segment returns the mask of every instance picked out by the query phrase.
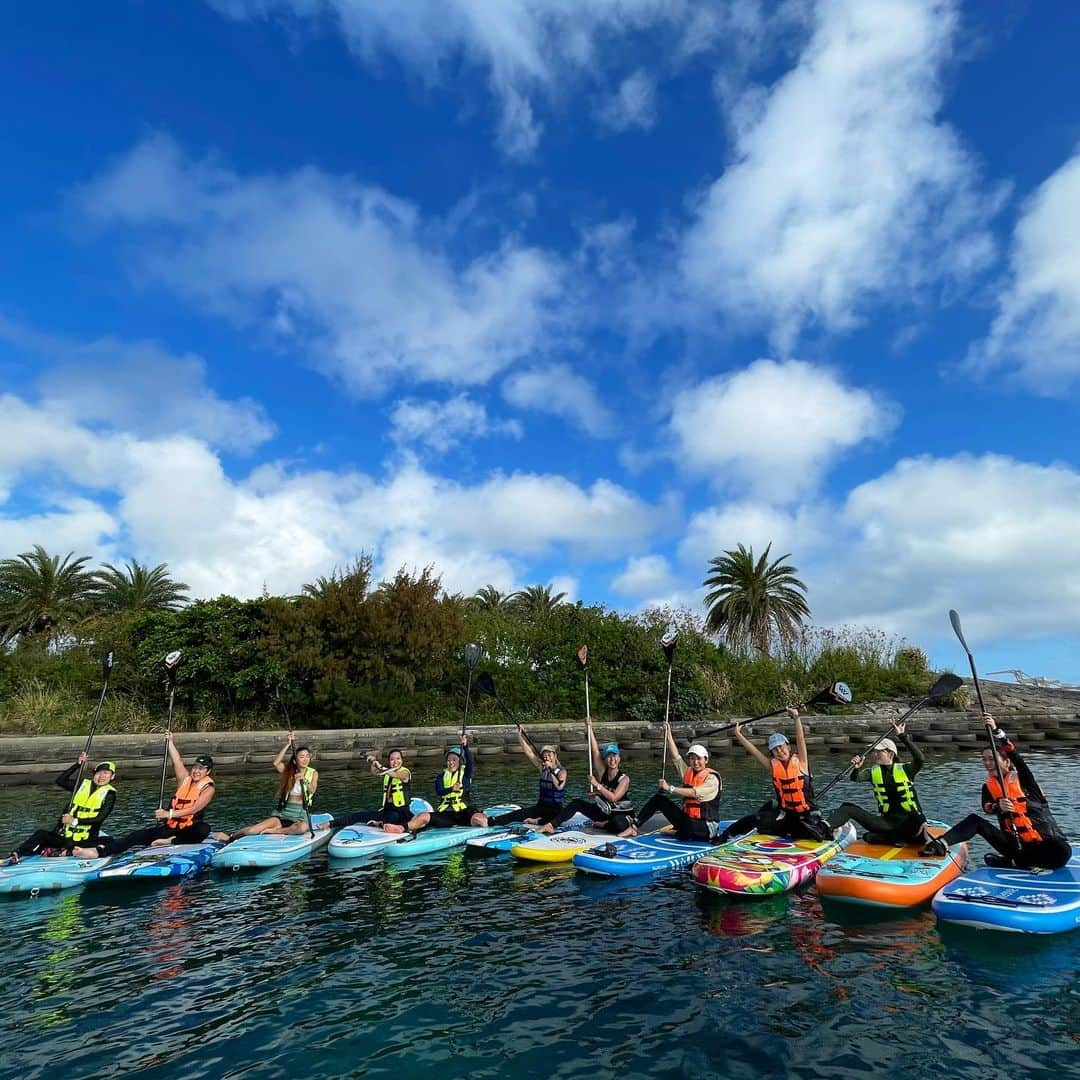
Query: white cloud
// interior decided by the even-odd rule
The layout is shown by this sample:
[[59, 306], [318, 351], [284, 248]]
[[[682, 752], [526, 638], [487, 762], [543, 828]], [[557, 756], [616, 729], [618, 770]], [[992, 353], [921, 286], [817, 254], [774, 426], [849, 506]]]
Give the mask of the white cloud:
[[188, 433], [228, 450], [249, 451], [272, 437], [275, 431], [261, 406], [251, 400], [225, 401], [206, 385], [206, 362], [197, 354], [174, 355], [155, 341], [123, 341], [108, 337], [86, 342], [43, 334], [0, 316], [0, 340], [6, 340], [23, 352], [47, 358], [52, 364], [36, 381], [46, 405], [77, 421], [108, 425], [140, 435]]
[[795, 566], [801, 566], [808, 557], [820, 553], [831, 535], [828, 528], [829, 520], [825, 507], [817, 503], [800, 506], [787, 510], [760, 503], [736, 501], [704, 509], [691, 516], [679, 548], [680, 560], [703, 581], [710, 560], [742, 544], [760, 555], [770, 543], [774, 557], [791, 552]]
[[612, 591], [620, 595], [638, 599], [652, 597], [669, 592], [676, 585], [668, 560], [662, 555], [648, 555], [631, 557], [623, 569], [611, 582]]
[[942, 71], [952, 56], [957, 24], [956, 4], [947, 0], [830, 0], [817, 5], [812, 35], [796, 66], [765, 92], [753, 87], [732, 105], [735, 146], [732, 163], [704, 194], [683, 244], [682, 268], [687, 284], [705, 305], [771, 328], [775, 346], [789, 352], [803, 327], [817, 323], [832, 331], [853, 326], [866, 303], [883, 299], [909, 301], [913, 291], [933, 283], [962, 281], [993, 259], [994, 245], [985, 223], [997, 200], [979, 193], [976, 165], [951, 128], [939, 120]]
[[437, 453], [444, 453], [465, 440], [495, 435], [509, 436], [518, 439], [524, 434], [521, 424], [516, 421], [491, 421], [483, 404], [470, 399], [467, 395], [459, 394], [442, 402], [405, 399], [396, 403], [391, 413], [391, 439], [402, 445], [422, 445]]
[[624, 78], [616, 92], [604, 101], [598, 110], [598, 117], [603, 124], [617, 131], [633, 129], [649, 129], [655, 124], [657, 111], [655, 78], [641, 69]]
[[613, 417], [590, 382], [575, 372], [566, 364], [558, 363], [527, 371], [513, 372], [503, 383], [502, 394], [509, 403], [518, 407], [560, 416], [590, 435], [601, 436], [612, 434], [614, 427]]
[[947, 459], [921, 458], [902, 460], [885, 475], [853, 489], [835, 522], [835, 552], [812, 573], [811, 599], [817, 619], [829, 622], [856, 621], [918, 638], [948, 636], [947, 613], [951, 607], [963, 612], [966, 632], [982, 637], [1039, 637], [1080, 632], [1080, 473], [1061, 465], [1044, 466], [996, 455], [962, 456]]
[[1015, 230], [1011, 258], [1011, 278], [999, 297], [998, 312], [987, 339], [971, 351], [968, 362], [981, 371], [1002, 367], [1016, 370], [1024, 380], [1037, 390], [1057, 391], [1080, 375], [1080, 148], [1073, 157], [1049, 177], [1028, 201]]
[[[294, 471], [275, 464], [260, 466], [241, 479], [230, 478], [216, 453], [204, 442], [188, 436], [142, 438], [124, 433], [91, 431], [49, 406], [33, 406], [12, 395], [0, 395], [0, 488], [11, 510], [3, 521], [2, 546], [14, 551], [37, 541], [52, 549], [56, 536], [67, 546], [98, 555], [165, 563], [199, 595], [257, 595], [265, 584], [273, 591], [290, 592], [366, 550], [375, 554], [379, 573], [392, 574], [403, 562], [416, 569], [433, 563], [449, 589], [468, 593], [487, 583], [507, 590], [528, 573], [531, 559], [565, 556], [582, 561], [612, 559], [642, 545], [661, 525], [664, 512], [613, 483], [601, 480], [585, 488], [557, 475], [494, 473], [473, 486], [430, 473], [411, 460], [381, 479], [355, 472]], [[41, 490], [43, 476], [51, 493], [47, 511], [15, 510], [20, 492]], [[93, 512], [106, 501], [115, 508]], [[31, 536], [38, 526], [48, 533]]]
[[384, 53], [394, 57], [428, 85], [459, 82], [459, 60], [487, 69], [489, 85], [499, 105], [499, 141], [506, 154], [523, 159], [534, 152], [543, 131], [534, 103], [559, 101], [569, 88], [584, 81], [603, 81], [604, 74], [618, 63], [621, 51], [604, 47], [644, 29], [659, 35], [653, 49], [672, 63], [698, 52], [723, 36], [727, 14], [705, 19], [696, 0], [516, 0], [504, 3], [487, 0], [271, 0], [209, 0], [216, 9], [235, 19], [266, 17], [281, 13], [307, 19], [330, 16], [358, 58], [374, 65]]
[[282, 343], [310, 350], [318, 365], [340, 376], [355, 393], [375, 393], [393, 381], [406, 379], [464, 385], [482, 384], [517, 359], [541, 353], [557, 330], [556, 303], [564, 287], [562, 266], [548, 254], [507, 237], [499, 246], [460, 265], [449, 255], [450, 234], [441, 222], [423, 218], [416, 207], [381, 190], [308, 168], [281, 175], [242, 176], [209, 160], [189, 161], [170, 138], [159, 136], [146, 139], [79, 192], [74, 202], [86, 221], [98, 227], [121, 230], [137, 242], [139, 271], [163, 282], [206, 309], [247, 326], [270, 327]]
[[733, 374], [715, 377], [680, 392], [674, 399], [671, 424], [679, 461], [692, 469], [710, 474], [717, 485], [751, 490], [760, 499], [781, 503], [816, 487], [822, 475], [838, 456], [865, 441], [890, 435], [899, 418], [895, 406], [875, 399], [868, 391], [845, 386], [833, 372], [798, 361], [778, 362], [762, 359]]

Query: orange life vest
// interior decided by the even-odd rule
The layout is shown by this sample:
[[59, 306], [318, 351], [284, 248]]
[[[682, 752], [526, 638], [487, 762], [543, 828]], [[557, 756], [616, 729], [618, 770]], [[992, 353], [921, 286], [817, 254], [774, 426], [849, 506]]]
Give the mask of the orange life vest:
[[[171, 810], [182, 813], [186, 808], [195, 805], [205, 788], [215, 786], [212, 777], [205, 777], [197, 782], [193, 781], [189, 774], [181, 784], [172, 799], [170, 805]], [[183, 814], [166, 820], [165, 824], [169, 827], [174, 829], [187, 828], [197, 820], [194, 814]]]
[[792, 754], [785, 766], [775, 756], [771, 762], [772, 780], [781, 809], [799, 813], [808, 812], [811, 808], [805, 789], [805, 781], [802, 771], [802, 767], [797, 755]]
[[1014, 812], [1007, 816], [1021, 843], [1033, 843], [1043, 839], [1042, 835], [1037, 831], [1027, 814], [1027, 798], [1021, 786], [1016, 771], [1010, 771], [1005, 774], [1005, 786], [1003, 795], [1001, 783], [996, 775], [987, 777], [986, 784], [988, 790], [995, 801], [1005, 797], [1013, 802]]
[[[696, 795], [684, 798], [683, 803], [683, 809], [687, 816], [694, 819], [699, 819], [703, 818], [708, 821], [719, 821], [719, 790], [717, 796], [706, 802], [702, 802]], [[713, 770], [706, 768], [697, 773], [692, 769], [687, 769], [683, 777], [683, 785], [694, 789], [702, 784], [711, 776], [716, 776], [719, 782], [721, 776]]]

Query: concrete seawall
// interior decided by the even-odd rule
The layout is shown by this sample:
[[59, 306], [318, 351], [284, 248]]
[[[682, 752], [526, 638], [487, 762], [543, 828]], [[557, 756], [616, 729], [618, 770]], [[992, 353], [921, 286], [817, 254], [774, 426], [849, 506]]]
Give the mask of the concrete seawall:
[[[311, 745], [319, 770], [366, 768], [364, 751], [402, 747], [408, 760], [424, 765], [440, 761], [446, 747], [457, 741], [459, 728], [427, 728], [296, 731], [298, 745]], [[281, 731], [233, 731], [225, 732], [177, 732], [176, 741], [187, 761], [206, 752], [214, 756], [216, 772], [223, 774], [262, 771], [269, 767], [284, 741]], [[85, 743], [84, 737], [2, 736], [0, 740], [0, 786], [53, 782], [55, 776], [74, 761]], [[997, 720], [1022, 750], [1060, 748], [1080, 752], [1080, 713], [1074, 710], [1015, 711], [998, 710]], [[888, 727], [888, 717], [870, 714], [843, 717], [811, 716], [804, 718], [809, 749], [848, 757], [864, 748]], [[911, 734], [930, 755], [973, 749], [984, 738], [982, 725], [974, 714], [921, 711], [910, 725]], [[163, 747], [162, 735], [99, 735], [93, 741], [92, 758], [115, 760], [122, 777], [154, 776], [160, 772]], [[618, 741], [625, 761], [661, 754], [663, 743], [660, 724], [596, 723], [597, 738]], [[537, 745], [556, 744], [565, 761], [584, 753], [585, 743], [581, 720], [530, 725], [528, 732]], [[508, 759], [522, 755], [513, 725], [491, 725], [469, 731], [476, 756]], [[728, 732], [711, 737], [703, 733], [724, 723], [718, 716], [715, 722], [692, 726], [676, 725], [675, 736], [682, 752], [693, 741], [703, 741], [714, 758], [745, 753]], [[766, 721], [751, 729], [760, 743], [776, 722]], [[785, 720], [781, 730], [790, 731], [790, 722]]]

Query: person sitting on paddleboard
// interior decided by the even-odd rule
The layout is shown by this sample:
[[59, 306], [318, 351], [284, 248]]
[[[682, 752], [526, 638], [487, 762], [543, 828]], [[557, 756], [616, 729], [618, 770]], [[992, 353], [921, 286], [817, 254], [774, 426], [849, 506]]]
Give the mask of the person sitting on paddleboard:
[[446, 763], [444, 771], [435, 778], [435, 785], [440, 801], [436, 810], [432, 812], [422, 812], [409, 820], [407, 828], [410, 833], [416, 833], [427, 827], [442, 828], [467, 825], [488, 826], [488, 818], [478, 809], [469, 803], [469, 792], [474, 766], [473, 757], [469, 748], [467, 736], [463, 736], [460, 745], [451, 746], [446, 753]]
[[74, 794], [71, 805], [51, 830], [38, 829], [14, 851], [6, 862], [15, 863], [23, 856], [52, 854], [69, 855], [76, 846], [96, 842], [102, 824], [114, 808], [116, 798], [115, 779], [116, 767], [113, 761], [103, 761], [97, 764], [91, 778], [85, 778], [79, 783], [76, 775], [87, 762], [87, 752], [81, 752], [76, 763], [55, 778], [57, 785]]
[[174, 843], [200, 843], [208, 837], [210, 828], [202, 816], [216, 793], [212, 776], [213, 760], [208, 754], [197, 757], [189, 770], [185, 765], [169, 731], [165, 735], [167, 749], [179, 784], [168, 809], [158, 808], [153, 813], [159, 824], [152, 827], [134, 831], [120, 838], [102, 838], [92, 846], [74, 848], [72, 853], [83, 858], [119, 854], [133, 847], [168, 845]]
[[335, 816], [335, 823], [344, 826], [363, 824], [382, 829], [389, 833], [402, 833], [412, 815], [410, 808], [411, 794], [411, 772], [404, 764], [403, 752], [395, 747], [388, 752], [387, 767], [383, 767], [376, 753], [367, 753], [366, 758], [372, 776], [382, 776], [383, 796], [381, 808], [374, 810], [363, 810], [344, 815], [340, 819]]
[[633, 823], [633, 805], [627, 797], [631, 778], [621, 770], [621, 756], [618, 744], [608, 743], [601, 749], [589, 724], [589, 736], [593, 767], [589, 780], [593, 795], [593, 799], [576, 799], [566, 806], [549, 822], [541, 826], [539, 831], [549, 834], [579, 812], [608, 831], [617, 834]]
[[720, 840], [725, 841], [754, 829], [765, 834], [801, 839], [827, 840], [831, 834], [828, 824], [820, 818], [813, 801], [812, 776], [809, 765], [803, 726], [797, 707], [787, 709], [795, 724], [796, 750], [793, 754], [790, 742], [784, 734], [775, 732], [769, 736], [767, 744], [770, 756], [766, 757], [743, 733], [741, 723], [735, 727], [736, 737], [748, 752], [771, 773], [776, 799], [768, 801], [757, 811], [737, 820], [722, 833]]
[[[662, 778], [659, 782], [660, 791], [652, 795], [638, 814], [638, 821], [645, 822], [658, 811], [674, 826], [678, 839], [687, 841], [710, 840], [718, 834], [719, 806], [723, 786], [720, 774], [708, 766], [708, 750], [698, 742], [689, 747], [687, 752], [688, 766], [679, 753], [669, 723], [665, 721], [664, 728], [669, 751], [676, 768], [682, 775], [682, 785], [675, 785]], [[637, 827], [633, 823], [619, 836], [630, 837], [638, 835]], [[671, 800], [670, 795], [682, 798], [681, 808]]]
[[[993, 717], [988, 713], [983, 716], [992, 744], [981, 752], [987, 776], [981, 791], [981, 801], [984, 813], [996, 813], [1001, 827], [996, 827], [976, 813], [970, 814], [941, 836], [930, 839], [919, 854], [945, 855], [952, 844], [970, 839], [978, 833], [999, 853], [983, 856], [988, 866], [1054, 870], [1064, 867], [1071, 857], [1071, 846], [1054, 819], [1044, 794], [1028, 767], [1004, 732], [998, 728]], [[1004, 779], [1004, 790], [999, 777], [999, 770]]]
[[870, 754], [870, 764], [866, 766], [863, 756], [853, 757], [850, 781], [871, 782], [880, 814], [874, 814], [851, 802], [845, 802], [825, 816], [831, 827], [837, 828], [850, 818], [865, 829], [864, 842], [876, 844], [905, 844], [928, 839], [925, 831], [926, 821], [912, 780], [922, 768], [925, 758], [906, 733], [906, 724], [893, 721], [894, 732], [911, 755], [911, 762], [907, 765], [897, 761], [898, 747], [892, 738], [884, 738]]
[[523, 752], [531, 763], [540, 770], [538, 802], [533, 806], [508, 812], [491, 819], [491, 824], [499, 826], [516, 822], [524, 822], [528, 824], [546, 824], [559, 815], [563, 808], [568, 772], [559, 762], [557, 748], [548, 744], [541, 748], [538, 757], [526, 740], [523, 732], [519, 729], [518, 736]]
[[[318, 784], [318, 772], [311, 765], [312, 755], [309, 746], [294, 748], [295, 736], [290, 730], [285, 744], [272, 763], [280, 776], [277, 805], [274, 814], [251, 826], [244, 827], [232, 833], [217, 832], [213, 839], [229, 842], [244, 836], [264, 833], [280, 835], [301, 834], [309, 832], [310, 810]], [[324, 823], [320, 828], [330, 827]]]

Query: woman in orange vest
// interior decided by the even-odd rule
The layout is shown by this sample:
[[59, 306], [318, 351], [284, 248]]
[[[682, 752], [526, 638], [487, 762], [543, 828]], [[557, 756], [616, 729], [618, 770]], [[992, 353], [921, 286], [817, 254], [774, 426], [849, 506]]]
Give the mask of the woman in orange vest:
[[175, 843], [201, 843], [210, 833], [210, 825], [203, 820], [203, 814], [214, 797], [215, 789], [212, 777], [213, 759], [208, 754], [197, 757], [189, 770], [185, 765], [172, 739], [171, 733], [167, 731], [165, 735], [167, 749], [179, 784], [168, 808], [155, 808], [154, 815], [159, 823], [152, 827], [135, 831], [119, 838], [103, 838], [94, 846], [73, 848], [73, 854], [82, 859], [121, 853], [133, 847], [157, 846]]
[[[672, 760], [682, 779], [681, 784], [672, 784], [662, 778], [659, 782], [660, 790], [649, 798], [637, 815], [638, 822], [644, 823], [655, 813], [659, 812], [672, 824], [679, 839], [689, 841], [706, 841], [714, 838], [718, 830], [720, 797], [722, 792], [722, 781], [720, 774], [708, 767], [708, 750], [698, 742], [689, 747], [687, 753], [688, 765], [679, 754], [669, 722], [664, 723], [665, 737]], [[625, 837], [638, 836], [637, 825], [632, 824], [618, 835]], [[670, 795], [681, 797], [682, 807], [671, 800]]]
[[735, 726], [736, 737], [746, 750], [771, 774], [775, 796], [756, 811], [741, 818], [728, 827], [720, 837], [725, 841], [753, 830], [769, 835], [818, 840], [828, 839], [833, 832], [818, 812], [813, 801], [812, 781], [803, 726], [797, 707], [787, 709], [795, 724], [796, 748], [794, 754], [787, 736], [775, 731], [768, 739], [768, 757], [745, 736], [740, 725]]
[[[983, 715], [992, 743], [981, 754], [988, 776], [982, 788], [981, 799], [983, 812], [997, 814], [1001, 828], [996, 827], [976, 813], [972, 813], [939, 837], [931, 839], [919, 853], [929, 855], [946, 855], [951, 844], [968, 840], [977, 834], [983, 837], [998, 853], [984, 855], [984, 861], [988, 866], [1056, 870], [1067, 864], [1072, 848], [1055, 821], [1044, 794], [1024, 761], [990, 714]], [[1004, 789], [999, 776], [1004, 778]]]

